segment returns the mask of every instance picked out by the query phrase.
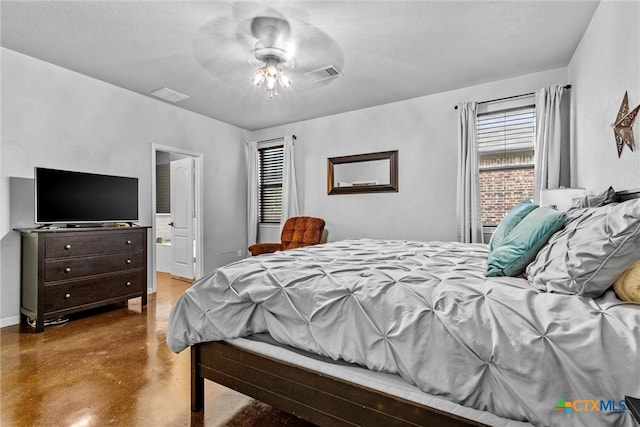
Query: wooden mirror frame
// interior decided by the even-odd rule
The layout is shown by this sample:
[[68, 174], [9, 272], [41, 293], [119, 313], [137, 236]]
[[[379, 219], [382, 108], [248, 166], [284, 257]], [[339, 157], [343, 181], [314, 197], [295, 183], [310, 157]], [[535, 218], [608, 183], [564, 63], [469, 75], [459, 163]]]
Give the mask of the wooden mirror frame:
[[[398, 192], [398, 150], [393, 151], [389, 151], [345, 156], [328, 158], [328, 164], [327, 183], [329, 195], [342, 194], [368, 193], [375, 192]], [[389, 160], [389, 184], [371, 185], [365, 186], [339, 187], [335, 187], [334, 166], [341, 164], [374, 161], [380, 160]]]

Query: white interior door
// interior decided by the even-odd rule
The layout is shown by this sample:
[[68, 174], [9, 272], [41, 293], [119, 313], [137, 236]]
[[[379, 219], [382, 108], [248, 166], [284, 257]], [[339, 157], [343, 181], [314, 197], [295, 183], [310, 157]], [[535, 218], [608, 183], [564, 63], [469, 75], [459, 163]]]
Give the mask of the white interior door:
[[172, 221], [171, 264], [171, 271], [173, 275], [190, 279], [194, 279], [194, 203], [193, 198], [194, 192], [193, 159], [190, 157], [183, 159], [171, 161], [171, 194], [170, 198]]

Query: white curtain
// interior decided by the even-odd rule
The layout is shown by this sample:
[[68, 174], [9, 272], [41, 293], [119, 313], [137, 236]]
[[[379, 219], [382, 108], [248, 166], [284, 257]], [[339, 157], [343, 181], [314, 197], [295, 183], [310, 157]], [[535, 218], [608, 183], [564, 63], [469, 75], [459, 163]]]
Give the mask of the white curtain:
[[299, 208], [295, 168], [295, 157], [294, 140], [293, 136], [284, 136], [284, 147], [283, 178], [282, 189], [282, 214], [280, 228], [281, 232], [287, 219], [295, 216], [299, 216]]
[[541, 190], [558, 188], [562, 185], [569, 185], [569, 182], [561, 182], [561, 174], [568, 174], [568, 156], [563, 154], [561, 103], [564, 86], [555, 85], [538, 90], [535, 95], [536, 111], [536, 133], [535, 156], [534, 199], [539, 203]]
[[[258, 151], [256, 141], [247, 141], [245, 148], [245, 155], [247, 175], [247, 247], [256, 243], [257, 239], [258, 217]], [[248, 251], [249, 257], [251, 255]]]
[[470, 243], [483, 243], [482, 221], [480, 207], [479, 172], [477, 130], [477, 102], [467, 102], [458, 104], [458, 165], [457, 188], [457, 211], [458, 237], [461, 242]]

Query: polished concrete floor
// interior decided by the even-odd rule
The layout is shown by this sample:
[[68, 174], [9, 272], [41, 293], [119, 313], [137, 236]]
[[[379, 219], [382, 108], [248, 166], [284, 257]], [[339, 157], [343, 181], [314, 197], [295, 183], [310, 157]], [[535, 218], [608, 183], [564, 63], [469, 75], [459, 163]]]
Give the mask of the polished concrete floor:
[[[166, 329], [169, 313], [174, 302], [189, 284], [160, 272], [156, 295], [150, 295], [147, 307], [141, 309], [139, 298], [130, 301], [128, 306], [110, 307], [73, 319], [66, 324], [46, 327], [43, 333], [35, 334], [29, 326], [2, 327], [0, 368], [1, 372], [0, 425], [4, 427], [39, 426], [185, 426], [190, 424], [189, 395], [189, 372], [190, 356], [188, 350], [178, 354], [172, 353], [165, 343]], [[206, 380], [205, 426], [220, 426], [252, 400], [247, 397]]]

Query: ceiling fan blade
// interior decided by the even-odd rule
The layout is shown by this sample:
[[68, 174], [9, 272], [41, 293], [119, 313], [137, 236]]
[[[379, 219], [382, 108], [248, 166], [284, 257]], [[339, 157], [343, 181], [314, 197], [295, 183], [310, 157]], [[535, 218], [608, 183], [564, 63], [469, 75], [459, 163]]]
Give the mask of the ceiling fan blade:
[[308, 25], [300, 33], [294, 32], [293, 37], [293, 43], [295, 46], [295, 50], [294, 54], [298, 62], [299, 72], [305, 72], [314, 70], [329, 65], [333, 65], [341, 70], [344, 66], [344, 55], [342, 50], [335, 40], [325, 32], [314, 26]]
[[217, 79], [228, 81], [236, 80], [239, 76], [251, 72], [247, 64], [248, 51], [253, 42], [252, 37], [239, 30], [237, 25], [230, 17], [221, 17], [210, 21], [199, 28], [192, 38], [192, 46], [195, 58], [205, 70]]

